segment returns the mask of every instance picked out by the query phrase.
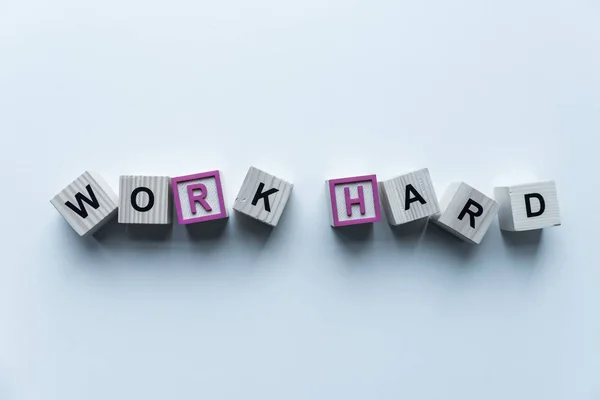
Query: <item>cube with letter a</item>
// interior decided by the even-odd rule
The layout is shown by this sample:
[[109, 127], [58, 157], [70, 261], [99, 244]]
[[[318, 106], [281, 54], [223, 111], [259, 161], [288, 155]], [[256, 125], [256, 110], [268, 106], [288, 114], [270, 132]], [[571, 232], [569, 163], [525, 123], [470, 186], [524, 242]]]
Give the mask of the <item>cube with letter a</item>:
[[326, 181], [326, 188], [328, 195], [328, 206], [331, 226], [336, 227], [377, 222], [381, 221], [381, 213], [379, 195], [376, 175], [367, 175], [347, 178], [334, 179]]
[[501, 204], [498, 216], [499, 219], [500, 229], [508, 231], [523, 231], [540, 229], [560, 225], [561, 221], [556, 185], [554, 181], [547, 181], [504, 187], [496, 187], [494, 190], [495, 198]]
[[426, 218], [439, 213], [440, 209], [434, 188], [427, 168], [425, 168], [390, 179], [379, 183], [383, 207], [390, 225], [395, 226], [421, 219]]
[[449, 232], [470, 243], [479, 244], [483, 238], [493, 220], [498, 212], [500, 205], [495, 201], [476, 189], [463, 182], [458, 182], [450, 185], [440, 202], [441, 213], [434, 215], [430, 218], [431, 221]]
[[216, 170], [196, 174], [177, 177], [172, 178], [172, 184], [175, 206], [177, 213], [179, 224], [190, 224], [219, 219], [228, 217], [224, 198], [220, 171]]
[[117, 215], [118, 203], [118, 197], [115, 193], [99, 174], [86, 171], [51, 200], [51, 203], [76, 232], [81, 236], [86, 236], [94, 233], [111, 219]]

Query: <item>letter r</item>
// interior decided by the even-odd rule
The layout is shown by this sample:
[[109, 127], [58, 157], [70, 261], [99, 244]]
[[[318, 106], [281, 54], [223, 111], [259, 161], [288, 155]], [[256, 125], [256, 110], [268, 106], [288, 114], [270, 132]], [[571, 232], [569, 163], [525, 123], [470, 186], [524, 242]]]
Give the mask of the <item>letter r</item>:
[[[197, 211], [196, 203], [199, 203], [207, 212], [212, 211], [212, 208], [205, 199], [208, 194], [208, 190], [206, 186], [202, 183], [197, 183], [195, 184], [191, 184], [187, 186], [188, 197], [191, 211], [195, 215]], [[199, 193], [195, 193], [195, 191], [199, 191]]]
[[[470, 224], [471, 228], [475, 229], [475, 219], [483, 214], [483, 208], [480, 204], [469, 198], [467, 202], [460, 213], [458, 217], [459, 220], [463, 220], [464, 216], [469, 213]], [[475, 210], [472, 210], [471, 207], [475, 207]]]

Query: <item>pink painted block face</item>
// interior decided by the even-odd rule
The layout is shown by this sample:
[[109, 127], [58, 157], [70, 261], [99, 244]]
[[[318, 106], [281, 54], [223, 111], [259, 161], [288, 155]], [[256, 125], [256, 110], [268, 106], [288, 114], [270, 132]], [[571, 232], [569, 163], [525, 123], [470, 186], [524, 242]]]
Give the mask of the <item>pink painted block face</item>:
[[174, 196], [174, 200], [178, 218], [179, 224], [189, 224], [224, 218], [227, 217], [220, 175], [220, 171], [211, 171], [202, 173], [172, 178], [172, 185]]
[[381, 219], [380, 203], [376, 175], [361, 176], [329, 180], [327, 184], [330, 200], [331, 225], [335, 227], [367, 223], [379, 222]]

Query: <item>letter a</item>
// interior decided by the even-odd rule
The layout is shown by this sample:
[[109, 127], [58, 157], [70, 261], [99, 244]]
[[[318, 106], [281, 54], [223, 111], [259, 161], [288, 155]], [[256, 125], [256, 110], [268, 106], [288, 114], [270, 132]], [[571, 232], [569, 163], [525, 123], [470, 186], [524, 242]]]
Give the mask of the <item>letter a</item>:
[[[424, 198], [419, 194], [413, 186], [412, 184], [407, 184], [406, 186], [405, 197], [405, 210], [409, 210], [410, 206], [411, 203], [417, 201], [421, 204], [426, 204], [426, 202]], [[414, 196], [415, 197], [410, 198], [411, 192]]]

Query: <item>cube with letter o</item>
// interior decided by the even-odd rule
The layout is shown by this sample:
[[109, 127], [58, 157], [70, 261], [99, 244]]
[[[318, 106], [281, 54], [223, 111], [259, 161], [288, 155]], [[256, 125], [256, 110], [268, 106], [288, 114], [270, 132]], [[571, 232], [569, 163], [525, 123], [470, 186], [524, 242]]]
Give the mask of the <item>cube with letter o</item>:
[[166, 176], [121, 176], [119, 192], [120, 196], [120, 201], [118, 213], [118, 222], [122, 224], [149, 224], [164, 225], [172, 223], [172, 205], [170, 193], [170, 178]]

